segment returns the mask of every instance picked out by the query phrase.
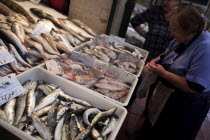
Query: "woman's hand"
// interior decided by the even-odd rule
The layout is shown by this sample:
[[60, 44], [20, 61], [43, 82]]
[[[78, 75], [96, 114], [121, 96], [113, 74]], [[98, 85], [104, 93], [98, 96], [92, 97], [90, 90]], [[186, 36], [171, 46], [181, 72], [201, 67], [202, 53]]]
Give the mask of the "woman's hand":
[[163, 66], [159, 64], [153, 63], [148, 63], [146, 66], [148, 70], [152, 71], [153, 72], [162, 77], [163, 77], [166, 72], [167, 72]]

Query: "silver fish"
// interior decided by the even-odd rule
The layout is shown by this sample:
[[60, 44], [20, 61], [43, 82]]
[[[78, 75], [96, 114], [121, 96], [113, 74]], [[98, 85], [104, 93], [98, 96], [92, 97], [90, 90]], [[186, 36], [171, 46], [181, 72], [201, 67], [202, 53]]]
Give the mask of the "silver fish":
[[94, 127], [91, 132], [92, 135], [95, 140], [103, 140], [102, 136], [101, 138], [99, 131], [98, 133], [98, 129], [97, 131]]
[[41, 35], [48, 43], [53, 49], [55, 51], [59, 53], [59, 52], [56, 45], [55, 41], [48, 35], [43, 33], [41, 33]]
[[[41, 54], [39, 53], [40, 52], [34, 49], [30, 49], [29, 48], [28, 53], [39, 58], [43, 58]], [[61, 58], [57, 55], [53, 55], [45, 52], [45, 55], [47, 59], [59, 59]]]
[[36, 116], [37, 115], [31, 114], [32, 122], [34, 126], [42, 138], [48, 140], [52, 140], [52, 136], [53, 137], [51, 133], [45, 123]]
[[12, 44], [9, 44], [9, 46], [13, 54], [17, 60], [19, 62], [24, 66], [31, 68], [32, 66], [29, 64], [24, 60], [22, 58], [19, 54], [15, 48]]
[[27, 27], [29, 26], [29, 23], [28, 22], [23, 15], [17, 14], [13, 15], [15, 16], [7, 16], [7, 20], [8, 20], [13, 23], [14, 22], [16, 21]]
[[56, 89], [51, 93], [40, 101], [38, 105], [37, 104], [34, 110], [35, 111], [36, 111], [50, 104], [57, 99], [58, 96], [61, 90], [59, 87], [58, 89]]
[[11, 124], [13, 124], [15, 117], [15, 109], [16, 99], [12, 99], [8, 102], [7, 103], [5, 106], [4, 111], [6, 115], [8, 123]]
[[72, 19], [71, 21], [78, 26], [82, 28], [88, 33], [93, 36], [96, 36], [96, 33], [90, 28], [84, 24], [84, 23], [77, 19]]
[[17, 97], [16, 113], [15, 117], [16, 115], [15, 119], [14, 124], [16, 126], [21, 118], [25, 109], [26, 105], [26, 96], [28, 91], [31, 86], [31, 82], [30, 80], [28, 81], [27, 82], [23, 84], [24, 92], [20, 95]]
[[59, 53], [53, 50], [51, 46], [49, 45], [45, 39], [38, 35], [32, 34], [28, 35], [33, 39], [39, 43], [43, 46], [44, 50], [52, 54], [59, 55]]
[[14, 34], [15, 33], [19, 39], [20, 39], [22, 43], [24, 42], [25, 34], [25, 32], [23, 26], [19, 23], [15, 21], [15, 23], [14, 21], [11, 27]]
[[40, 118], [42, 121], [46, 122], [47, 120], [47, 116], [44, 116]]
[[6, 115], [4, 111], [0, 109], [0, 119], [5, 120], [3, 121], [7, 121], [7, 119]]
[[27, 116], [29, 116], [30, 117], [35, 107], [35, 98], [36, 100], [35, 95], [35, 90], [38, 84], [38, 81], [34, 81], [31, 85], [31, 87], [30, 87], [28, 92], [27, 95], [27, 106], [26, 110], [27, 112]]
[[70, 139], [73, 140], [75, 139], [78, 134], [78, 129], [76, 124], [75, 115], [76, 114], [72, 114], [71, 116], [70, 123]]
[[59, 102], [55, 102], [57, 103], [54, 103], [49, 111], [47, 117], [48, 115], [47, 120], [47, 127], [51, 130], [49, 131], [54, 132], [55, 126], [56, 128], [57, 120], [57, 114]]
[[85, 31], [81, 28], [77, 26], [69, 20], [63, 19], [58, 19], [58, 20], [63, 28], [68, 31], [72, 31], [72, 30], [78, 34], [83, 35], [81, 36], [85, 37], [89, 39], [93, 39], [94, 37], [90, 35]]
[[64, 122], [64, 117], [62, 117], [59, 121], [55, 129], [54, 138], [54, 140], [61, 140], [62, 136], [62, 129]]
[[88, 109], [84, 112], [83, 117], [83, 121], [88, 125], [90, 125], [90, 123], [88, 119], [89, 115], [92, 114], [97, 114], [101, 112], [99, 109], [95, 108], [91, 108], [89, 109]]
[[58, 121], [60, 118], [61, 116], [62, 118], [62, 116], [68, 109], [68, 107], [64, 106], [59, 106], [57, 113], [57, 117], [56, 117]]
[[4, 29], [0, 29], [0, 38], [4, 39], [5, 40], [13, 45], [18, 48], [21, 52], [23, 56], [27, 54], [27, 50], [26, 49], [22, 44], [20, 40], [14, 33], [9, 30]]
[[29, 27], [23, 26], [25, 33], [28, 35], [33, 33], [33, 30]]
[[53, 89], [48, 86], [48, 84], [40, 84], [39, 86], [38, 84], [38, 89], [39, 89], [47, 95], [50, 95], [48, 94], [52, 93]]
[[11, 30], [11, 25], [8, 23], [4, 22], [0, 22], [0, 28], [5, 28], [3, 29]]
[[94, 85], [99, 88], [108, 90], [113, 91], [120, 91], [128, 89], [122, 86], [112, 85], [111, 85], [107, 83], [103, 83], [101, 84], [99, 83]]
[[41, 116], [48, 113], [51, 107], [52, 106], [47, 106], [37, 111], [34, 111], [34, 114], [39, 117], [40, 116]]
[[58, 49], [66, 53], [71, 53], [73, 51], [67, 47], [66, 46], [63, 41], [58, 41], [60, 42], [56, 42], [56, 45]]
[[104, 136], [108, 134], [113, 131], [117, 122], [117, 119], [113, 116], [112, 116], [109, 123], [105, 128], [102, 133], [102, 136]]
[[60, 91], [59, 94], [59, 96], [70, 101], [71, 101], [82, 104], [86, 106], [91, 106], [90, 103], [86, 102], [86, 101], [75, 98], [71, 97], [72, 96], [67, 95], [62, 91]]

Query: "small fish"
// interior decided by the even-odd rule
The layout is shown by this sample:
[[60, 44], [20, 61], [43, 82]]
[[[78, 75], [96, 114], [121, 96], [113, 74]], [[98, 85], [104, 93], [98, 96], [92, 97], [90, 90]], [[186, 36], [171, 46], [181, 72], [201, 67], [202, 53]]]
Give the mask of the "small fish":
[[63, 41], [58, 41], [60, 42], [56, 42], [56, 45], [58, 49], [66, 53], [71, 53], [73, 51], [67, 47], [66, 46]]
[[70, 139], [73, 140], [75, 139], [78, 134], [78, 129], [76, 124], [75, 115], [76, 114], [72, 114], [71, 116], [70, 123]]
[[7, 6], [0, 2], [0, 8], [1, 6], [0, 10], [0, 14], [1, 13], [6, 16], [13, 16], [14, 14], [14, 12], [7, 7]]
[[59, 106], [57, 113], [57, 118], [56, 116], [57, 120], [61, 119], [59, 118], [62, 117], [64, 113], [68, 110], [68, 107], [64, 106]]
[[5, 120], [3, 121], [7, 121], [7, 119], [6, 115], [4, 111], [0, 109], [0, 119]]
[[11, 124], [15, 123], [14, 122], [15, 116], [15, 109], [16, 99], [12, 99], [8, 102], [7, 103], [5, 106], [4, 111], [6, 115], [8, 123]]
[[83, 117], [83, 121], [88, 125], [90, 125], [90, 123], [88, 119], [89, 115], [92, 114], [97, 114], [101, 112], [99, 109], [95, 108], [91, 108], [89, 109], [88, 109], [84, 112]]
[[54, 140], [61, 140], [62, 136], [62, 129], [64, 122], [64, 117], [62, 117], [59, 121], [55, 129], [54, 138]]
[[51, 132], [54, 132], [55, 126], [56, 128], [57, 120], [57, 114], [58, 110], [59, 102], [55, 102], [57, 103], [54, 103], [48, 113], [47, 118], [47, 126]]
[[52, 93], [53, 89], [48, 86], [48, 84], [40, 84], [39, 86], [38, 84], [38, 89], [39, 89], [47, 95], [50, 95], [48, 94]]
[[38, 105], [37, 104], [34, 110], [35, 111], [36, 111], [50, 104], [57, 99], [57, 98], [60, 93], [61, 89], [60, 88], [56, 89], [51, 93], [41, 100]]
[[0, 22], [0, 28], [5, 28], [3, 29], [11, 30], [11, 24], [6, 22]]
[[14, 34], [15, 33], [19, 39], [20, 39], [22, 43], [24, 42], [25, 34], [25, 32], [23, 26], [19, 23], [15, 21], [15, 23], [14, 21], [11, 27]]
[[103, 140], [103, 139], [98, 131], [99, 130], [97, 130], [94, 128], [93, 128], [91, 133], [94, 139], [97, 140]]
[[44, 122], [37, 117], [36, 115], [32, 114], [31, 116], [32, 122], [35, 128], [43, 139], [50, 140], [52, 140], [52, 136], [53, 137], [50, 131]]
[[114, 130], [117, 122], [117, 119], [113, 116], [112, 116], [109, 123], [105, 128], [102, 133], [102, 136], [105, 136]]
[[37, 111], [34, 111], [34, 114], [38, 117], [42, 116], [48, 113], [51, 108], [51, 104], [50, 106], [47, 106]]
[[28, 22], [23, 15], [17, 14], [13, 15], [15, 16], [9, 16], [5, 17], [8, 19], [6, 20], [12, 23], [15, 22], [18, 22], [24, 26], [29, 27], [29, 23]]

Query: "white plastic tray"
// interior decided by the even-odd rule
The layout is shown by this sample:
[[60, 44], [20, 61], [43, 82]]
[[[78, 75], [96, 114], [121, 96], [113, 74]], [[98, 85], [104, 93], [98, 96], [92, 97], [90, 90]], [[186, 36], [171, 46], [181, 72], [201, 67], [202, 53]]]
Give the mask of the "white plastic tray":
[[[108, 140], [114, 140], [117, 135], [122, 124], [127, 114], [127, 110], [123, 107], [110, 101], [106, 100], [105, 100], [101, 97], [91, 92], [84, 87], [72, 82], [68, 82], [68, 81], [56, 75], [50, 73], [46, 70], [42, 68], [34, 68], [32, 69], [27, 71], [17, 76], [17, 77], [21, 84], [28, 80], [33, 80], [31, 81], [37, 80], [44, 81], [48, 83], [54, 84], [61, 87], [62, 90], [67, 94], [73, 97], [81, 99], [87, 101], [92, 105], [98, 108], [107, 110], [111, 108], [116, 107], [117, 109], [116, 114], [119, 118], [118, 122], [115, 128], [110, 135], [109, 134]], [[26, 140], [36, 140], [31, 136], [29, 135], [17, 128], [2, 120], [0, 120], [0, 126], [1, 126], [15, 135], [21, 139]]]

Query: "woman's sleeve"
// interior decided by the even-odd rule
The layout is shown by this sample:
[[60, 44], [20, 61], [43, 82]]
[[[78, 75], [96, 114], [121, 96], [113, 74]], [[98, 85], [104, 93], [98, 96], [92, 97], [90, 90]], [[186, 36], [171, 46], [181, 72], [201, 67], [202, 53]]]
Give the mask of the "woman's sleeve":
[[210, 51], [209, 47], [210, 43], [202, 43], [200, 47], [196, 49], [191, 61], [188, 68], [186, 76], [187, 81], [193, 82], [198, 84], [205, 88], [205, 89], [210, 86]]
[[134, 29], [141, 24], [148, 22], [148, 17], [149, 19], [150, 15], [152, 9], [148, 9], [146, 10], [141, 13], [135, 15], [130, 21], [131, 24]]

